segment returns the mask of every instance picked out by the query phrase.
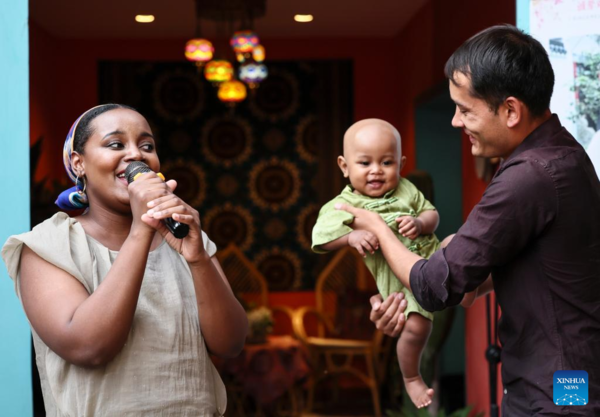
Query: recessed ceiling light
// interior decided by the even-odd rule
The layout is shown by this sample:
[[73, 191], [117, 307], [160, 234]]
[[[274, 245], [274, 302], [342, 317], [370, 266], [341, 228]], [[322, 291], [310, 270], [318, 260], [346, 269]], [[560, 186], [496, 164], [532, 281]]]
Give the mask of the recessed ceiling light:
[[152, 15], [136, 15], [135, 18], [136, 21], [140, 23], [150, 23], [154, 21], [155, 19], [156, 18]]
[[309, 14], [305, 15], [301, 14], [297, 14], [293, 17], [296, 22], [300, 22], [304, 23], [313, 21], [313, 15]]

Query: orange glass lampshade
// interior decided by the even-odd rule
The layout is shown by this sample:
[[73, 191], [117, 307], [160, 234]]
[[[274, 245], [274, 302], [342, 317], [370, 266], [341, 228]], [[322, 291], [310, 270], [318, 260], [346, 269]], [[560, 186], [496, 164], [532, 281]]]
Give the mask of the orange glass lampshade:
[[265, 49], [262, 45], [258, 45], [252, 50], [253, 58], [256, 62], [260, 62], [264, 61], [265, 57]]
[[246, 86], [241, 82], [237, 80], [230, 80], [232, 81], [223, 82], [219, 87], [218, 94], [218, 98], [222, 101], [226, 103], [237, 103], [242, 101], [246, 98], [247, 94]]

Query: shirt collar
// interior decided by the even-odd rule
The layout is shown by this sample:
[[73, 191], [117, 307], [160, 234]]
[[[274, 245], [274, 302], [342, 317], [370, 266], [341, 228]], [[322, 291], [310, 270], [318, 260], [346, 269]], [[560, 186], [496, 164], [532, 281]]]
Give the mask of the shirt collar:
[[557, 135], [560, 131], [565, 130], [556, 114], [552, 114], [550, 118], [541, 124], [528, 135], [523, 141], [511, 154], [503, 163], [503, 165], [515, 158], [519, 155], [528, 150], [542, 147], [551, 146], [557, 144], [561, 141], [564, 141], [564, 135]]

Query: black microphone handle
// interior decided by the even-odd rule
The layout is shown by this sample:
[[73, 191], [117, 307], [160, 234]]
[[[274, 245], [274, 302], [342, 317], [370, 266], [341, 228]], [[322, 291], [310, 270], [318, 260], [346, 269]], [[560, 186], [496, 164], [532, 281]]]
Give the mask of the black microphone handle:
[[176, 238], [181, 239], [185, 238], [189, 232], [189, 226], [186, 224], [178, 222], [172, 218], [166, 218], [162, 220], [167, 228]]

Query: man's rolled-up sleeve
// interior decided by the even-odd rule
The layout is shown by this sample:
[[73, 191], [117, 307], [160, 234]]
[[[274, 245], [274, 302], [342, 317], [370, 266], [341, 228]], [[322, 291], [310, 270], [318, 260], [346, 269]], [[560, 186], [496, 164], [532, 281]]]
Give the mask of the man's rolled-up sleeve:
[[424, 259], [416, 263], [411, 270], [410, 279], [411, 289], [416, 300], [424, 309], [431, 312], [442, 310], [448, 306], [458, 304], [463, 297], [455, 295], [450, 298], [447, 286], [449, 275], [449, 267], [445, 257], [444, 249], [440, 249], [431, 256], [429, 260]]

